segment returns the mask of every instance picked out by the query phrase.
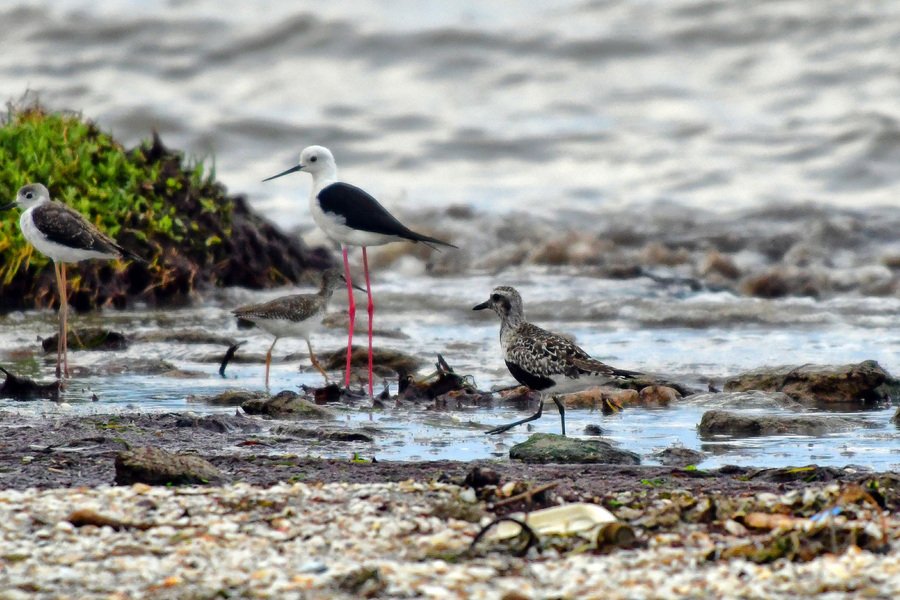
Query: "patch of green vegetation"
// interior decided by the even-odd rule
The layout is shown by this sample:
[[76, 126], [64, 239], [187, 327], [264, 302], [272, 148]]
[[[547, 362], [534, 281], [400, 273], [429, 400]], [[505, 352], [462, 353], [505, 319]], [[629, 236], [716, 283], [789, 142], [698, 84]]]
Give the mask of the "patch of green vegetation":
[[651, 479], [641, 479], [641, 484], [649, 487], [654, 488], [665, 484], [665, 479], [661, 478], [655, 478]]

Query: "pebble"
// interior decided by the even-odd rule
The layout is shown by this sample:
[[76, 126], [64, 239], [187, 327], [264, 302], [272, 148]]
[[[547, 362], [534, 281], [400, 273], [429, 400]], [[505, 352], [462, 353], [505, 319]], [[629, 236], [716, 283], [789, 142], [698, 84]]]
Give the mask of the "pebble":
[[[469, 500], [464, 489], [445, 483], [408, 482], [377, 484], [278, 484], [267, 489], [241, 484], [220, 487], [180, 488], [134, 486], [39, 490], [0, 490], [0, 599], [31, 598], [36, 588], [47, 598], [213, 597], [227, 589], [229, 597], [310, 598], [354, 598], [347, 585], [359, 585], [360, 594], [373, 593], [380, 597], [467, 598], [544, 598], [811, 597], [826, 590], [835, 595], [900, 597], [900, 518], [888, 514], [887, 523], [892, 550], [878, 555], [853, 547], [838, 555], [825, 554], [806, 563], [755, 564], [742, 559], [711, 561], [705, 559], [715, 541], [707, 534], [643, 533], [648, 544], [629, 550], [561, 554], [550, 549], [523, 559], [499, 552], [462, 558], [481, 524], [434, 516], [435, 505]], [[126, 525], [120, 528], [73, 525], [64, 519], [74, 511], [88, 509]], [[804, 496], [772, 494], [770, 500], [798, 502]], [[731, 534], [743, 533], [734, 521], [724, 527]]]

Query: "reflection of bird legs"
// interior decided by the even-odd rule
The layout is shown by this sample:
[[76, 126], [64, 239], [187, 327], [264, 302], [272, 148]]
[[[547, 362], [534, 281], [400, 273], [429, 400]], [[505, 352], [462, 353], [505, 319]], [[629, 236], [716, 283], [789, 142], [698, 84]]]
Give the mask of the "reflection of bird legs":
[[273, 350], [275, 345], [278, 340], [278, 336], [273, 341], [268, 351], [266, 356], [265, 375], [265, 382], [266, 392], [269, 393], [269, 376], [271, 359]]
[[[496, 427], [485, 432], [487, 434], [495, 434], [507, 431], [518, 425], [533, 421], [541, 418], [543, 409], [543, 396], [541, 395], [537, 412], [529, 417], [520, 420], [512, 423]], [[555, 395], [550, 398], [557, 405], [560, 414], [562, 435], [565, 436], [565, 409], [564, 405], [558, 396]]]
[[311, 346], [310, 340], [308, 338], [306, 341], [308, 346], [309, 354], [311, 362], [314, 368], [315, 368], [324, 376], [326, 387], [329, 383], [328, 373], [326, 372], [319, 362]]

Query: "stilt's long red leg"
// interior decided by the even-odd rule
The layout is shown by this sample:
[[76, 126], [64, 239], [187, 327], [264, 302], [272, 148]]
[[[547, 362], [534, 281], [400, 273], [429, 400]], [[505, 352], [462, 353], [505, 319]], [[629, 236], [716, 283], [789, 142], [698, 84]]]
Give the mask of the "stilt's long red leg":
[[349, 320], [347, 349], [345, 379], [345, 387], [349, 388], [350, 384], [352, 348], [352, 339], [355, 322], [356, 308], [353, 293], [349, 264], [347, 247], [342, 245], [342, 250], [345, 272], [345, 278], [347, 286], [349, 307]]
[[61, 378], [62, 374], [61, 363], [62, 365], [62, 352], [64, 336], [63, 323], [63, 308], [64, 288], [62, 282], [62, 278], [59, 264], [54, 261], [54, 268], [60, 301], [58, 319], [58, 337], [57, 352], [56, 375], [57, 379]]
[[374, 396], [373, 389], [373, 326], [374, 304], [371, 288], [367, 257], [367, 248], [363, 245], [362, 252], [367, 295], [368, 300], [367, 304], [368, 320], [368, 376], [369, 392], [370, 396]]
[[66, 264], [61, 262], [60, 269], [61, 267], [62, 291], [62, 306], [63, 316], [62, 320], [63, 356], [63, 371], [66, 378], [70, 378], [67, 359], [67, 317], [68, 311], [67, 288], [67, 279]]

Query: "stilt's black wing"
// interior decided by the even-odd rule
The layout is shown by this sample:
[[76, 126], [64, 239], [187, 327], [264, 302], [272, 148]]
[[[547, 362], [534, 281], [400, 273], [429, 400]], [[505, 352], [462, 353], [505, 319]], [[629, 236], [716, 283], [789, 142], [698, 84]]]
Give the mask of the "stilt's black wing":
[[324, 212], [342, 220], [346, 226], [357, 230], [398, 237], [415, 242], [433, 243], [452, 247], [452, 244], [414, 232], [400, 222], [392, 215], [372, 196], [360, 188], [343, 182], [337, 182], [326, 187], [320, 191], [317, 197], [321, 207]]

